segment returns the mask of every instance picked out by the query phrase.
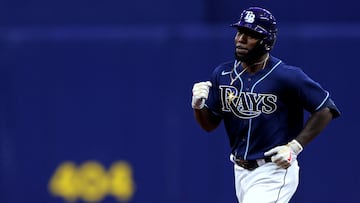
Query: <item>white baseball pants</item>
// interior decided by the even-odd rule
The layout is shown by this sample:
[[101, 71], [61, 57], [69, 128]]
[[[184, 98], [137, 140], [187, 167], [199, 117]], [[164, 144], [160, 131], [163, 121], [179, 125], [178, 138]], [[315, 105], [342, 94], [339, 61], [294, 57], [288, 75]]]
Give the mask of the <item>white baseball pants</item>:
[[236, 191], [236, 195], [239, 203], [288, 203], [295, 192], [297, 188], [299, 181], [299, 168], [298, 163], [296, 159], [288, 169], [284, 169], [280, 168], [275, 164], [271, 162], [263, 165], [251, 171], [245, 169], [235, 164], [234, 165], [235, 185]]

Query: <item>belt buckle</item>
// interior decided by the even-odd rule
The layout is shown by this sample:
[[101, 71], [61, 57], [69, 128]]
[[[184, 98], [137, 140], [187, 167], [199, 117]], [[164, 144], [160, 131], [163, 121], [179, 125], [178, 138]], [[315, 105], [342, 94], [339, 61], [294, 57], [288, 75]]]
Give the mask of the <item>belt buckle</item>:
[[248, 161], [239, 159], [235, 159], [235, 162], [240, 166], [244, 168], [247, 168], [248, 164]]

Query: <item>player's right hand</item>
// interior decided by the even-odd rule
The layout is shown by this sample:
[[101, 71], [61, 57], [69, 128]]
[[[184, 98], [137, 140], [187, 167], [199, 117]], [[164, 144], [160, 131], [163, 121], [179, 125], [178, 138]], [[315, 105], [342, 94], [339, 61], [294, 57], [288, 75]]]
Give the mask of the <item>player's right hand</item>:
[[205, 81], [207, 82], [203, 82], [195, 83], [192, 90], [193, 95], [192, 96], [192, 108], [195, 109], [201, 109], [204, 107], [206, 99], [207, 99], [209, 94], [209, 90], [212, 85], [210, 81]]

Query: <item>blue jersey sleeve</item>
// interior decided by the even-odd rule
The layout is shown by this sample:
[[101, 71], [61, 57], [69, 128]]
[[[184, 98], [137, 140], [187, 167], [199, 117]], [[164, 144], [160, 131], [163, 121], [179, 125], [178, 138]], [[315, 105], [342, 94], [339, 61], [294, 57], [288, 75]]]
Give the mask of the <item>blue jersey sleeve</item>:
[[323, 108], [328, 107], [330, 110], [333, 116], [333, 118], [335, 118], [339, 117], [341, 113], [340, 112], [340, 111], [336, 105], [335, 105], [334, 101], [330, 98], [329, 98], [322, 107]]
[[317, 111], [326, 107], [330, 109], [332, 113], [334, 118], [338, 117], [340, 115], [340, 111], [339, 110], [331, 98], [329, 92], [324, 89], [323, 88], [320, 84], [312, 79], [300, 69], [296, 69], [298, 70], [298, 74], [296, 74], [296, 79], [295, 79], [298, 91], [298, 95], [303, 104], [304, 107], [308, 112], [313, 113]]

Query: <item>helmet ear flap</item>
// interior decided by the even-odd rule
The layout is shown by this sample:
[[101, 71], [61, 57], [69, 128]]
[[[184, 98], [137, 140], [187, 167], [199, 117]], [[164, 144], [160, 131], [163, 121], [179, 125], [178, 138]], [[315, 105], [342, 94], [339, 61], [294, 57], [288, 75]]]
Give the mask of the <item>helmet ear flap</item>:
[[269, 49], [270, 51], [273, 47], [275, 43], [276, 39], [276, 34], [274, 33], [273, 32], [269, 38], [269, 43], [267, 43], [269, 47]]

